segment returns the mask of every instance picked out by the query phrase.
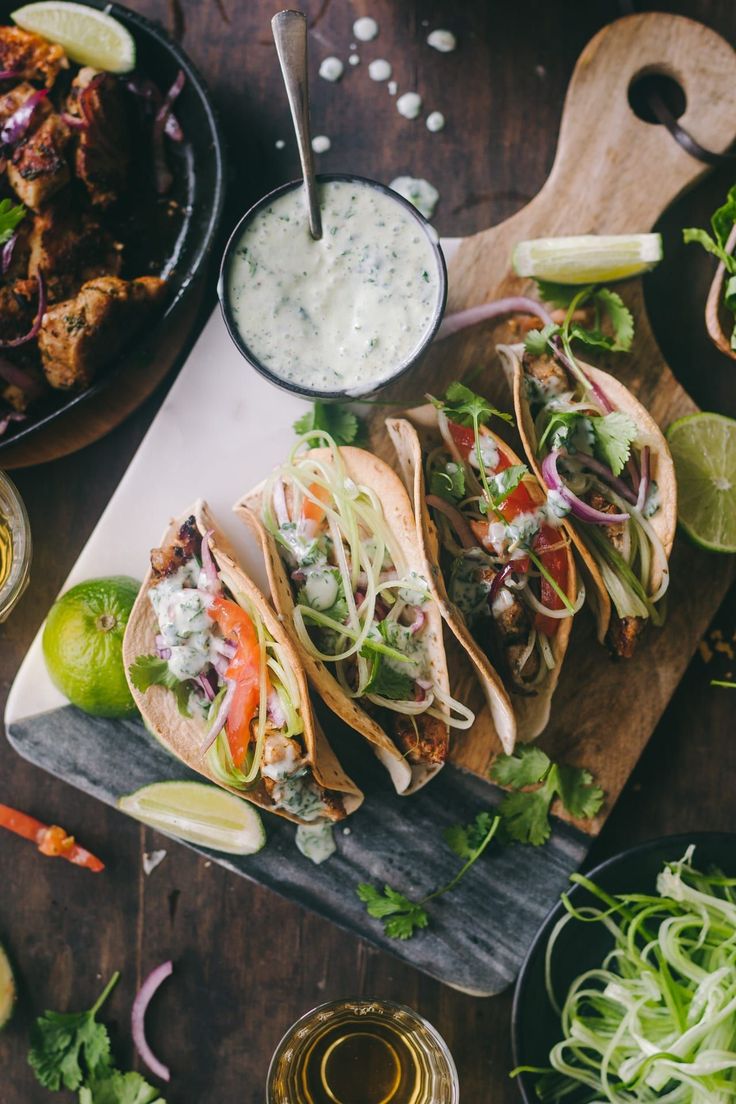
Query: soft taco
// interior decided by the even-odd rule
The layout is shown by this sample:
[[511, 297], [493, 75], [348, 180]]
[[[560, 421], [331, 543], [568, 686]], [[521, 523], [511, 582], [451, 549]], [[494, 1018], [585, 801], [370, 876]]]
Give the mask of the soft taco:
[[170, 524], [159, 547], [152, 550], [150, 568], [130, 616], [123, 645], [124, 661], [132, 694], [148, 727], [173, 754], [204, 776], [253, 803], [298, 823], [341, 819], [361, 805], [363, 794], [344, 773], [312, 713], [305, 674], [291, 641], [266, 599], [233, 560], [209, 515], [205, 503], [199, 501], [189, 513]]
[[440, 769], [447, 758], [450, 727], [467, 728], [474, 722], [473, 712], [451, 698], [442, 634], [442, 619], [425, 577], [425, 561], [416, 536], [411, 504], [400, 478], [379, 458], [356, 447], [338, 447], [326, 433], [317, 433], [297, 443], [286, 463], [234, 507], [257, 534], [264, 550], [274, 604], [292, 634], [311, 683], [334, 712], [367, 739], [387, 769], [399, 794], [414, 792]]
[[662, 600], [669, 584], [669, 560], [675, 533], [677, 509], [674, 465], [664, 438], [654, 419], [618, 379], [603, 371], [566, 356], [533, 355], [522, 345], [498, 346], [499, 356], [513, 389], [514, 405], [527, 457], [540, 481], [562, 501], [569, 513], [564, 525], [575, 545], [589, 581], [588, 592], [596, 611], [599, 639], [606, 642], [615, 657], [630, 658], [646, 625], [663, 623]]
[[[574, 614], [583, 602], [583, 593], [578, 593], [575, 567], [568, 539], [561, 530], [556, 501], [547, 498], [533, 475], [505, 442], [484, 424], [460, 424], [470, 420], [442, 402], [416, 408], [386, 423], [414, 498], [418, 534], [427, 561], [440, 567], [429, 574], [430, 584], [446, 621], [472, 661], [484, 691], [499, 739], [506, 753], [512, 751], [516, 739], [527, 741], [539, 735], [548, 721], [551, 700], [568, 643]], [[472, 395], [463, 385], [454, 384], [447, 394]]]

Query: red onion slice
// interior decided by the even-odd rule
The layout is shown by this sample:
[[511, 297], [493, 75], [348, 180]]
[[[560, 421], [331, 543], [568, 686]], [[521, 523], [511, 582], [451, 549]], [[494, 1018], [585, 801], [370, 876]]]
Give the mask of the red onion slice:
[[236, 682], [231, 680], [226, 680], [226, 684], [227, 688], [219, 707], [216, 715], [199, 749], [202, 756], [206, 753], [215, 741], [217, 737], [224, 727], [226, 723], [230, 706], [235, 690]]
[[170, 1081], [170, 1069], [159, 1061], [153, 1053], [147, 1041], [145, 1034], [145, 1015], [150, 1001], [164, 980], [173, 973], [173, 964], [170, 960], [159, 966], [150, 973], [143, 983], [134, 1000], [131, 1013], [131, 1025], [133, 1041], [141, 1058], [148, 1068], [157, 1076], [166, 1082]]
[[608, 466], [586, 453], [577, 453], [576, 458], [586, 467], [600, 476], [600, 478], [610, 485], [619, 495], [628, 501], [634, 506], [637, 500], [634, 491], [622, 480], [614, 475]]
[[12, 261], [13, 254], [18, 234], [15, 230], [10, 237], [5, 243], [0, 254], [0, 272], [4, 275], [8, 270]]
[[217, 569], [212, 556], [209, 541], [214, 533], [214, 529], [209, 529], [204, 533], [201, 543], [201, 554], [202, 566], [206, 580], [206, 589], [214, 594], [218, 593], [221, 589], [221, 585]]
[[17, 110], [11, 114], [0, 131], [0, 146], [13, 146], [25, 136], [37, 107], [48, 94], [48, 89], [43, 89], [35, 92], [27, 98]]
[[438, 496], [428, 495], [426, 499], [427, 504], [445, 515], [453, 526], [463, 548], [469, 549], [478, 547], [478, 543], [469, 524], [457, 508]]
[[42, 271], [39, 267], [35, 274], [38, 286], [38, 306], [37, 313], [31, 328], [26, 334], [14, 339], [5, 341], [0, 341], [0, 349], [14, 348], [24, 344], [36, 337], [40, 329], [46, 306], [46, 286]]
[[88, 125], [85, 118], [66, 112], [62, 112], [61, 117], [65, 124], [72, 129], [78, 129], [76, 130], [86, 129]]
[[507, 579], [514, 571], [514, 563], [511, 561], [506, 564], [494, 575], [488, 595], [488, 602], [490, 608], [495, 600], [501, 588]]
[[12, 422], [21, 422], [26, 420], [27, 416], [20, 412], [14, 411], [10, 411], [0, 417], [0, 437], [4, 436]]
[[609, 525], [629, 521], [629, 513], [609, 514], [594, 509], [571, 492], [565, 484], [557, 469], [557, 462], [561, 453], [557, 450], [553, 450], [545, 458], [542, 464], [542, 474], [547, 487], [558, 492], [569, 505], [572, 513], [581, 521], [592, 524]]
[[0, 81], [9, 80], [14, 78], [18, 75], [16, 70], [11, 70], [0, 70]]
[[176, 79], [164, 98], [163, 102], [157, 112], [153, 124], [153, 155], [156, 189], [159, 194], [164, 194], [169, 191], [173, 183], [173, 176], [167, 164], [163, 139], [166, 132], [167, 121], [171, 112], [172, 105], [183, 89], [186, 78], [183, 70], [179, 70]]
[[488, 320], [519, 313], [536, 315], [544, 325], [554, 324], [551, 315], [543, 305], [528, 297], [519, 296], [495, 300], [453, 313], [444, 318], [436, 336], [435, 340], [441, 340], [464, 329]]
[[424, 625], [426, 618], [424, 611], [420, 607], [415, 607], [415, 615], [414, 619], [409, 627], [409, 630], [412, 635], [416, 635], [421, 630]]

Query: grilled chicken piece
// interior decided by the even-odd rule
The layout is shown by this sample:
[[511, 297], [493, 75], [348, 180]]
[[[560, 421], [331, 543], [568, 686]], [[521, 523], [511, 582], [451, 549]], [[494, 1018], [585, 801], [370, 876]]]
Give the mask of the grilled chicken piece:
[[646, 619], [639, 617], [628, 617], [620, 618], [613, 610], [609, 628], [606, 639], [610, 649], [615, 657], [628, 659], [633, 656], [638, 640], [646, 626]]
[[566, 370], [551, 357], [546, 355], [538, 356], [531, 356], [525, 352], [523, 359], [524, 372], [528, 383], [544, 395], [560, 394], [571, 389]]
[[150, 559], [153, 572], [156, 579], [161, 579], [176, 572], [186, 562], [194, 556], [199, 556], [201, 549], [201, 536], [197, 527], [195, 517], [192, 515], [183, 522], [175, 539], [167, 547], [151, 549]]
[[[5, 123], [25, 102], [36, 90], [28, 81], [23, 81], [0, 96], [0, 122]], [[53, 112], [53, 107], [46, 97], [40, 100], [34, 109], [33, 118], [35, 124]]]
[[128, 281], [112, 276], [87, 281], [75, 297], [55, 305], [45, 313], [39, 336], [39, 346], [46, 378], [52, 387], [63, 389], [80, 389], [89, 385], [99, 367], [113, 358], [141, 325], [164, 295], [165, 281], [155, 277], [143, 277]]
[[392, 715], [392, 733], [394, 740], [409, 762], [416, 763], [443, 764], [447, 758], [449, 742], [447, 726], [441, 719], [424, 714], [415, 716], [416, 730], [411, 717], [396, 713]]
[[63, 47], [49, 42], [37, 35], [12, 26], [1, 26], [0, 31], [0, 69], [11, 71], [20, 79], [42, 83], [49, 88], [53, 85], [60, 70], [69, 66]]
[[122, 247], [91, 213], [77, 211], [67, 202], [60, 200], [52, 203], [34, 218], [30, 238], [29, 275], [41, 268], [46, 279], [49, 303], [53, 303], [71, 296], [83, 283], [101, 276], [119, 276], [122, 260]]
[[[625, 544], [624, 540], [625, 522], [618, 522], [608, 525], [599, 526], [606, 538], [619, 554], [623, 555]], [[594, 509], [600, 512], [608, 514], [618, 513], [619, 509], [615, 504], [606, 499], [604, 495], [594, 490], [585, 495], [585, 501]]]
[[126, 184], [130, 157], [130, 136], [127, 112], [120, 84], [112, 75], [85, 66], [75, 77], [67, 102], [68, 112], [85, 120], [86, 126], [80, 131], [75, 158], [75, 174], [83, 181], [94, 205], [104, 208], [117, 201]]
[[6, 285], [12, 284], [16, 281], [25, 279], [29, 272], [30, 242], [30, 237], [32, 226], [31, 219], [27, 216], [17, 225], [15, 242], [13, 246], [11, 259], [7, 270], [0, 278], [0, 282]]
[[22, 279], [0, 288], [0, 340], [5, 341], [12, 340], [21, 336], [30, 330], [37, 310], [38, 302], [38, 287], [36, 279]]
[[70, 139], [70, 131], [59, 115], [52, 113], [47, 116], [15, 150], [7, 168], [8, 180], [21, 201], [33, 210], [37, 210], [70, 180], [70, 171], [65, 152]]

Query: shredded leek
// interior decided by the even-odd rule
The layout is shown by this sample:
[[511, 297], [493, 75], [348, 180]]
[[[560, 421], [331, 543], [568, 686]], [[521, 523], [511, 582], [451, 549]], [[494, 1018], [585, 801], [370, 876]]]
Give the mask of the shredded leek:
[[[515, 1070], [541, 1074], [535, 1089], [540, 1101], [584, 1104], [646, 1104], [656, 1101], [671, 1104], [731, 1104], [736, 1098], [736, 878], [728, 878], [715, 871], [705, 875], [692, 867], [693, 845], [680, 861], [665, 865], [657, 880], [657, 895], [634, 894], [612, 897], [581, 874], [571, 879], [584, 887], [601, 903], [575, 907], [566, 895], [562, 895], [567, 912], [552, 932], [546, 954], [547, 995], [560, 1015], [564, 1038], [551, 1049], [549, 1070], [526, 1068]], [[581, 974], [573, 983], [559, 1008], [551, 979], [556, 944], [563, 928], [574, 922], [604, 924], [614, 944], [600, 967]]]

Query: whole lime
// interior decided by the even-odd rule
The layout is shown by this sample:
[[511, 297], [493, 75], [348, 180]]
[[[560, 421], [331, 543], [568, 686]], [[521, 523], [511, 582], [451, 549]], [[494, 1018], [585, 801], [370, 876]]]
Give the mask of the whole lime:
[[122, 643], [128, 619], [139, 589], [139, 583], [126, 575], [88, 580], [73, 587], [56, 600], [49, 613], [43, 633], [42, 644], [48, 672], [55, 686], [76, 706], [87, 713], [107, 717], [123, 717], [133, 715], [137, 710], [127, 684], [122, 657]]

